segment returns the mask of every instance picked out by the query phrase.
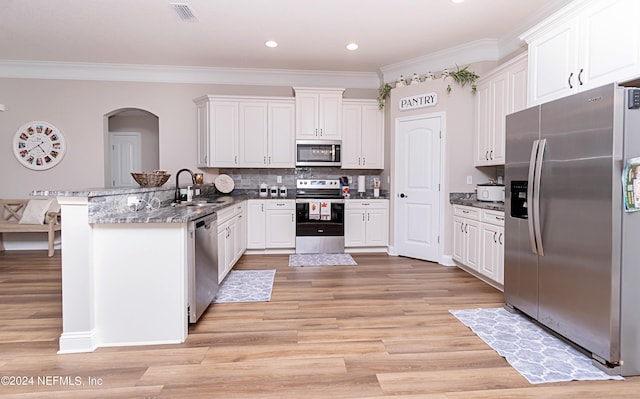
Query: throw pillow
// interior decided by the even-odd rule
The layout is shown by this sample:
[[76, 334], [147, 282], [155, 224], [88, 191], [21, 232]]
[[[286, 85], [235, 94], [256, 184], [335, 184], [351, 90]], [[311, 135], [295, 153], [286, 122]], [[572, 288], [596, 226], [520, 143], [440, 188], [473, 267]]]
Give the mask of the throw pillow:
[[44, 224], [46, 212], [47, 212], [52, 202], [52, 199], [31, 199], [27, 204], [20, 220], [18, 224]]

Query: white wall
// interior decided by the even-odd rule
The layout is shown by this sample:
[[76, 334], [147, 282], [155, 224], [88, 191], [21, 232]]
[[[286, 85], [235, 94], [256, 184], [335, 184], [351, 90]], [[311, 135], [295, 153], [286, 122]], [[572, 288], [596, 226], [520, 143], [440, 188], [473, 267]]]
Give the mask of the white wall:
[[[445, 81], [440, 79], [392, 89], [389, 98], [386, 103], [387, 133], [385, 144], [385, 169], [382, 176], [383, 182], [387, 182], [387, 176], [391, 180], [390, 187], [393, 191], [393, 172], [395, 132], [395, 118], [442, 112], [446, 112], [445, 121], [446, 126], [445, 137], [446, 146], [443, 150], [444, 162], [444, 178], [441, 189], [444, 193], [445, 200], [442, 204], [444, 233], [444, 254], [449, 256], [452, 252], [452, 229], [451, 225], [452, 207], [448, 200], [450, 192], [473, 192], [476, 183], [487, 181], [494, 174], [488, 175], [486, 171], [475, 168], [473, 164], [475, 120], [475, 106], [476, 100], [469, 86], [461, 87], [449, 78]], [[401, 98], [430, 92], [436, 92], [438, 96], [438, 104], [433, 107], [404, 111], [399, 110], [398, 103]], [[481, 76], [496, 65], [492, 62], [482, 62], [469, 65], [469, 69]], [[390, 240], [390, 244], [395, 246], [395, 238], [392, 226]], [[466, 176], [472, 176], [473, 185], [466, 185]], [[446, 88], [449, 83], [452, 88], [451, 93], [447, 95]], [[392, 210], [394, 205], [394, 198], [392, 195], [390, 205]], [[393, 214], [389, 225], [394, 226]]]
[[[150, 172], [159, 168], [159, 125], [157, 117], [147, 112], [140, 112], [124, 111], [109, 117], [108, 128], [109, 132], [139, 132], [141, 137], [141, 171]], [[104, 157], [109, 157], [106, 153]]]
[[[30, 79], [0, 79], [0, 100], [7, 108], [0, 115], [0, 198], [27, 198], [33, 189], [64, 189], [98, 187], [104, 187], [105, 149], [107, 126], [105, 115], [122, 108], [135, 108], [148, 111], [159, 117], [159, 167], [174, 173], [181, 168], [196, 170], [196, 113], [193, 99], [206, 94], [276, 96], [293, 96], [292, 87], [148, 83]], [[68, 148], [64, 159], [54, 168], [44, 171], [32, 171], [18, 164], [11, 149], [14, 132], [23, 124], [35, 120], [43, 120], [54, 124], [65, 136]], [[347, 90], [345, 95], [350, 97], [367, 95], [375, 99], [376, 90]], [[216, 169], [205, 170], [205, 181], [212, 181], [217, 173]]]

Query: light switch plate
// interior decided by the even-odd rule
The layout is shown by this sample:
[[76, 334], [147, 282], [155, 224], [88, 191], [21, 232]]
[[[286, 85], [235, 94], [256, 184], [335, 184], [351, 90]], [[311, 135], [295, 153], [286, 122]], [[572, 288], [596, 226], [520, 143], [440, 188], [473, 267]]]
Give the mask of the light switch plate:
[[467, 176], [467, 184], [469, 185], [473, 184], [472, 181], [472, 179], [473, 181], [472, 176]]
[[276, 179], [277, 183], [282, 183], [282, 176], [277, 176]]

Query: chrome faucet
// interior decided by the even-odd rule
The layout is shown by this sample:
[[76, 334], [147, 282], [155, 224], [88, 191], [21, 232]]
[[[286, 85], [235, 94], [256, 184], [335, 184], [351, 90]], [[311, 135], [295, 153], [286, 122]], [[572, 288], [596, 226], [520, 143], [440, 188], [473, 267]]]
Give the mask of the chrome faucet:
[[190, 174], [192, 179], [192, 182], [195, 186], [196, 182], [196, 179], [194, 173], [190, 170], [186, 168], [184, 168], [179, 170], [176, 174], [176, 186], [174, 200], [177, 204], [180, 200], [179, 177], [181, 173], [186, 171]]

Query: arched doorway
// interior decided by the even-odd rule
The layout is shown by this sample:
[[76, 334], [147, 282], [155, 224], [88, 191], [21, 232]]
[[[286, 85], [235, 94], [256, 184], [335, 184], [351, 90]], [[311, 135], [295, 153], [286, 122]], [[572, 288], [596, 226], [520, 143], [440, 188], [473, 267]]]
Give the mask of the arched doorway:
[[136, 185], [130, 176], [130, 172], [139, 172], [143, 171], [150, 172], [159, 168], [159, 120], [157, 116], [145, 110], [133, 108], [126, 108], [113, 111], [105, 115], [106, 122], [105, 153], [105, 186], [112, 187]]

